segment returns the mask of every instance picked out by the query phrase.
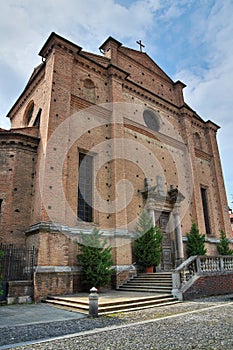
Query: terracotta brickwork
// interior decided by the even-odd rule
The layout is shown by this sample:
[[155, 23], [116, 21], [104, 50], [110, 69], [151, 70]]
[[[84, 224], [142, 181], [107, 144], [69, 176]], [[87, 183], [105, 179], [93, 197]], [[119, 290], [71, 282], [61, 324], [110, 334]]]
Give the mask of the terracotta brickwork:
[[16, 133], [2, 132], [0, 136], [1, 153], [0, 164], [0, 196], [1, 200], [0, 227], [0, 235], [4, 243], [13, 243], [18, 246], [24, 246], [26, 242], [24, 232], [31, 225], [31, 215], [33, 207], [34, 188], [35, 170], [35, 165], [37, 161], [37, 153], [38, 139]]
[[73, 274], [70, 272], [56, 272], [52, 273], [36, 273], [34, 279], [34, 299], [35, 301], [39, 301], [44, 297], [48, 295], [55, 294], [53, 295], [66, 294], [72, 294], [74, 290], [73, 285]]
[[[177, 246], [191, 226], [192, 220], [197, 223], [201, 233], [207, 233], [201, 188], [206, 192], [209, 227], [206, 244], [209, 255], [217, 254], [216, 245], [222, 228], [231, 239], [227, 203], [216, 136], [219, 127], [210, 121], [206, 122], [184, 102], [183, 93], [184, 84], [180, 81], [174, 82], [147, 54], [127, 48], [111, 37], [100, 47], [101, 55], [86, 52], [79, 46], [57, 35], [52, 33], [39, 53], [43, 58], [43, 63], [35, 69], [25, 89], [8, 114], [12, 124], [11, 132], [1, 132], [0, 187], [1, 211], [0, 218], [1, 234], [7, 243], [34, 245], [38, 248], [38, 266], [76, 267], [77, 245], [73, 242], [80, 238], [80, 231], [89, 232], [94, 226], [103, 230], [111, 245], [114, 265], [132, 265], [132, 237], [136, 221], [143, 208], [149, 210], [152, 216], [158, 219], [158, 213], [169, 214], [165, 232], [172, 266], [185, 257], [185, 247]], [[77, 216], [78, 205], [79, 153], [89, 153], [93, 159], [92, 195], [93, 220], [81, 223]], [[76, 275], [75, 288], [71, 271], [51, 272], [45, 270], [35, 275], [35, 296], [39, 298], [49, 293], [70, 293], [78, 288], [79, 279]], [[145, 177], [151, 189], [145, 192]], [[174, 201], [172, 196], [176, 193], [180, 199]], [[174, 221], [180, 225], [177, 232]]]
[[187, 290], [183, 295], [184, 300], [191, 300], [200, 296], [209, 296], [214, 295], [231, 294], [233, 291], [233, 274], [227, 273], [227, 274], [204, 276], [199, 277], [196, 282], [192, 285], [192, 287]]

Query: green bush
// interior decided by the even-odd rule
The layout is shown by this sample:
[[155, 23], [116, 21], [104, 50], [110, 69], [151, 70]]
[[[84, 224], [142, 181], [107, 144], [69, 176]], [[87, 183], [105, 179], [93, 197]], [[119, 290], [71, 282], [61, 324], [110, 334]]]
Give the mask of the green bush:
[[229, 240], [226, 236], [226, 234], [222, 229], [220, 232], [220, 241], [217, 245], [217, 249], [220, 255], [233, 255], [233, 251], [229, 246], [230, 241]]
[[201, 235], [199, 232], [199, 228], [198, 230], [196, 223], [192, 223], [192, 225], [189, 233], [186, 234], [187, 238], [187, 253], [188, 257], [198, 255], [206, 255], [205, 240], [205, 235]]
[[153, 225], [152, 220], [148, 213], [144, 209], [139, 217], [138, 222], [135, 228], [136, 238], [133, 244], [133, 250], [136, 258], [136, 262], [143, 267], [150, 267], [154, 266], [155, 267], [159, 265], [161, 260], [162, 248], [162, 244], [163, 236], [159, 227]]
[[94, 287], [98, 288], [100, 287], [104, 287], [110, 283], [112, 271], [112, 264], [111, 247], [106, 247], [107, 241], [102, 239], [102, 233], [100, 233], [98, 229], [94, 228], [90, 234], [81, 233], [81, 242], [77, 242], [79, 249], [79, 253], [77, 257], [78, 262], [82, 268], [83, 278], [83, 282], [87, 288]]

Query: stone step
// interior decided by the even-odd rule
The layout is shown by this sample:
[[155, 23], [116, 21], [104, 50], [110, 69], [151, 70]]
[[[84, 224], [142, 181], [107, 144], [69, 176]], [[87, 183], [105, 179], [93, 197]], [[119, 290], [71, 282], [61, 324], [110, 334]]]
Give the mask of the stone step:
[[149, 272], [151, 273], [143, 272], [139, 272], [140, 275], [156, 275], [160, 276], [158, 275], [167, 276], [172, 275], [172, 272], [170, 271], [162, 271], [160, 272]]
[[[161, 298], [161, 297], [164, 298], [169, 297], [172, 295], [168, 293], [164, 294], [165, 293], [161, 294], [158, 294], [148, 295], [141, 297], [136, 297], [126, 298], [128, 297], [121, 299], [117, 299], [111, 298], [113, 299], [108, 300], [104, 298], [104, 301], [99, 301], [100, 306], [104, 305], [105, 306], [120, 305], [125, 303], [125, 300], [127, 300], [127, 303], [136, 303], [134, 302], [157, 300]], [[62, 302], [69, 302], [73, 304], [77, 304], [85, 307], [88, 303], [88, 296], [84, 299], [80, 298], [77, 296], [47, 296], [49, 297], [45, 300], [47, 301], [51, 301]], [[101, 297], [101, 293], [100, 295], [100, 299]]]
[[137, 292], [152, 293], [150, 292], [157, 293], [170, 293], [171, 291], [171, 289], [162, 288], [149, 288], [143, 287], [135, 288], [126, 286], [122, 286], [121, 288], [120, 286], [118, 290], [121, 291]]
[[[115, 298], [103, 298], [100, 294], [99, 305], [99, 315], [105, 315], [103, 314], [122, 312], [137, 310], [154, 307], [173, 304], [178, 302], [178, 300], [172, 296], [171, 292], [172, 288], [172, 274], [169, 272], [161, 273], [142, 273], [122, 285], [118, 289], [119, 293], [125, 294], [126, 298], [121, 296]], [[50, 296], [46, 301], [47, 303], [57, 307], [63, 308], [67, 310], [79, 312], [86, 314], [89, 312], [89, 302], [87, 297], [64, 296], [56, 297]], [[140, 297], [140, 292], [142, 293], [142, 297]]]
[[47, 298], [44, 302], [47, 304], [60, 308], [67, 310], [81, 313], [86, 314], [88, 314], [89, 308], [89, 306], [88, 305], [84, 305], [80, 303], [74, 303], [72, 302], [59, 300]]
[[172, 287], [172, 273], [170, 272], [164, 272], [160, 273], [141, 273], [128, 281], [118, 288], [119, 290], [124, 291], [144, 292], [146, 293], [150, 292], [163, 293], [171, 293]]
[[142, 288], [147, 289], [149, 289], [147, 290], [152, 289], [160, 291], [161, 289], [165, 290], [169, 292], [171, 292], [171, 287], [169, 286], [160, 286], [162, 285], [156, 286], [148, 284], [134, 284], [136, 285], [130, 284], [125, 284], [121, 286], [118, 289], [126, 288], [130, 288], [134, 290], [138, 289], [142, 289]]
[[168, 280], [170, 281], [153, 280], [149, 280], [144, 278], [139, 278], [135, 279], [132, 279], [127, 282], [128, 283], [142, 283], [155, 284], [160, 285], [158, 284], [168, 285], [172, 285], [172, 281]]
[[154, 279], [152, 278], [159, 279], [157, 278], [164, 279], [172, 279], [172, 273], [160, 274], [162, 273], [141, 273], [137, 275], [139, 276], [137, 277], [144, 277], [148, 279], [150, 278]]
[[[143, 309], [165, 305], [173, 304], [178, 302], [178, 300], [174, 298], [171, 294], [161, 294], [157, 295], [146, 297], [122, 300], [107, 301], [99, 304], [98, 314], [101, 315], [113, 313], [130, 311]], [[88, 301], [84, 302], [78, 300], [69, 300], [63, 297], [48, 297], [46, 301], [48, 304], [68, 310], [78, 312], [80, 312], [84, 314], [88, 314], [89, 310], [89, 306]]]
[[173, 303], [178, 301], [171, 296], [169, 297], [159, 298], [155, 300], [145, 301], [135, 301], [134, 303], [130, 303], [126, 302], [126, 303], [120, 305], [108, 306], [100, 307], [99, 309], [99, 314], [108, 313], [112, 312], [110, 313], [120, 312], [128, 310], [132, 311], [137, 309], [137, 310], [159, 306], [172, 302]]

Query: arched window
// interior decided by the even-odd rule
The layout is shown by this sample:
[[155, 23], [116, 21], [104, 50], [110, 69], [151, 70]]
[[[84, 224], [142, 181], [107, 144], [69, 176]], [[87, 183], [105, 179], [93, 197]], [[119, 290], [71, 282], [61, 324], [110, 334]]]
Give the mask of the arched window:
[[154, 111], [150, 110], [145, 110], [143, 113], [143, 117], [144, 121], [148, 128], [155, 131], [159, 131], [160, 127], [160, 119], [159, 117]]
[[27, 126], [28, 126], [32, 118], [34, 110], [34, 101], [31, 101], [28, 105], [25, 111], [24, 118], [24, 125]]
[[40, 125], [40, 121], [42, 110], [43, 109], [39, 108], [38, 112], [34, 121], [33, 126], [37, 126], [38, 127]]
[[95, 86], [95, 85], [93, 81], [90, 79], [88, 78], [84, 80], [83, 85], [83, 92], [84, 98], [93, 103], [97, 102], [96, 101]]
[[201, 138], [199, 133], [197, 131], [194, 135], [194, 144], [195, 148], [202, 149], [201, 144]]

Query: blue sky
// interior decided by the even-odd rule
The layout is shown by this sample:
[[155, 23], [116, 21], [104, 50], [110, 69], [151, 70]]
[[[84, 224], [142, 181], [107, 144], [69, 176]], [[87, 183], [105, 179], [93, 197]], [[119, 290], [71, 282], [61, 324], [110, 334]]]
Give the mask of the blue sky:
[[232, 206], [233, 182], [233, 164], [232, 160], [233, 140], [232, 134], [233, 126], [233, 84], [233, 0], [140, 0], [136, 1], [124, 0], [33, 0], [9, 0], [1, 3], [0, 25], [0, 127], [9, 128], [9, 123], [5, 116], [25, 85], [34, 67], [40, 63], [40, 58], [37, 54], [51, 32], [54, 31], [81, 46], [87, 51], [98, 52], [98, 47], [110, 34], [126, 46], [137, 49], [136, 40], [141, 39], [145, 46], [145, 50], [162, 69], [174, 80], [182, 80], [187, 86], [184, 90], [186, 102], [205, 120], [211, 120], [221, 126], [218, 135], [218, 140], [229, 204]]

